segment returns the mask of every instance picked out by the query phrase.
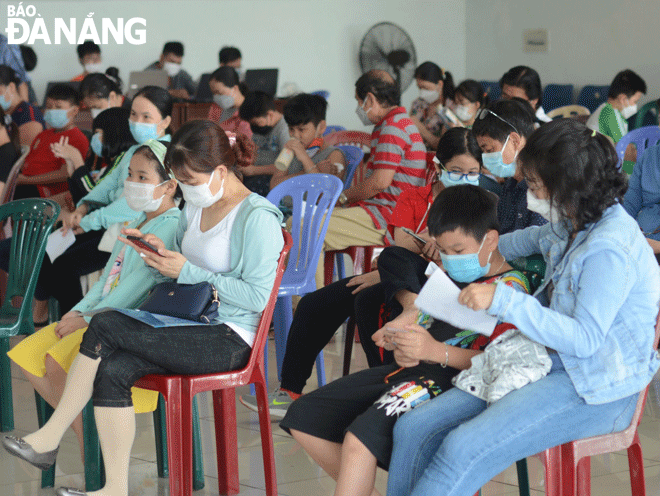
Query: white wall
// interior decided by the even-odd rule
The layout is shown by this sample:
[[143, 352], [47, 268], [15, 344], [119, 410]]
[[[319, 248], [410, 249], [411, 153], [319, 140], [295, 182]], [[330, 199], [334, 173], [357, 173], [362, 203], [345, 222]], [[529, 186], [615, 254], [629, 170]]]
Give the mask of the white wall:
[[[625, 68], [631, 68], [646, 80], [648, 92], [641, 103], [660, 97], [660, 79], [657, 35], [660, 16], [660, 2], [656, 0], [637, 0], [630, 2], [615, 0], [467, 0], [466, 19], [467, 75], [478, 80], [498, 80], [505, 71], [516, 65], [529, 65], [539, 72], [543, 84], [554, 83], [577, 85], [576, 91], [585, 84], [609, 84], [617, 72]], [[550, 50], [546, 53], [527, 53], [522, 50], [522, 30], [544, 28], [549, 30]]]
[[[55, 17], [76, 17], [79, 24], [92, 11], [99, 27], [101, 18], [142, 17], [147, 20], [147, 43], [139, 46], [110, 44], [102, 46], [103, 63], [118, 66], [125, 82], [131, 70], [140, 70], [158, 58], [164, 42], [178, 39], [185, 44], [184, 68], [195, 78], [216, 68], [219, 48], [223, 45], [237, 45], [243, 52], [243, 68], [279, 67], [279, 85], [289, 81], [296, 82], [303, 91], [326, 89], [330, 91], [328, 122], [358, 129], [363, 128], [355, 114], [354, 83], [359, 76], [358, 49], [361, 39], [371, 25], [384, 21], [391, 21], [406, 29], [416, 46], [418, 63], [431, 59], [449, 70], [460, 80], [465, 74], [465, 0], [185, 0], [143, 0], [137, 1], [115, 0], [70, 1], [50, 0], [46, 1], [22, 2], [24, 6], [32, 3], [52, 30]], [[81, 72], [74, 45], [46, 45], [37, 40], [33, 46], [40, 60], [32, 76], [38, 97], [42, 98], [48, 81], [68, 79]], [[0, 2], [0, 29], [6, 27], [7, 2]], [[402, 98], [404, 105], [408, 105], [418, 92], [414, 84]], [[442, 16], [444, 29], [436, 30], [437, 20]], [[16, 7], [19, 2], [8, 2]]]

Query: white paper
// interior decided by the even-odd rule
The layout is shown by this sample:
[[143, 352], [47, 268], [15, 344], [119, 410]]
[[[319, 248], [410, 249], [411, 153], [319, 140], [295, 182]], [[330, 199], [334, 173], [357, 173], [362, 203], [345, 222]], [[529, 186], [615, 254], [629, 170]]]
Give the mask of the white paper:
[[62, 229], [58, 229], [58, 230], [50, 234], [47, 241], [46, 252], [52, 263], [70, 247], [75, 243], [75, 235], [72, 230], [68, 230], [67, 234], [63, 235]]
[[471, 330], [487, 336], [492, 334], [497, 323], [497, 318], [489, 315], [484, 310], [476, 311], [458, 303], [458, 297], [461, 291], [442, 270], [435, 270], [423, 287], [415, 302], [419, 309], [437, 319], [444, 321], [461, 329]]

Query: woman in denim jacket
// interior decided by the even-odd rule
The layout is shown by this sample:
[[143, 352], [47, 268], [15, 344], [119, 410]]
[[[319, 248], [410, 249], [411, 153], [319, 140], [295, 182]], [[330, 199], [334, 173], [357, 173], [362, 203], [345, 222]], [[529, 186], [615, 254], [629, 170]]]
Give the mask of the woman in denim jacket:
[[553, 364], [548, 376], [512, 392], [489, 406], [482, 400], [456, 388], [404, 415], [396, 424], [387, 495], [424, 495], [465, 496], [473, 494], [485, 483], [514, 462], [560, 444], [587, 437], [620, 431], [630, 425], [639, 393], [649, 383], [660, 365], [660, 358], [652, 346], [660, 291], [660, 273], [652, 251], [634, 221], [620, 205], [627, 185], [617, 166], [616, 152], [606, 138], [567, 118], [545, 124], [531, 136], [519, 157], [529, 186], [528, 205], [552, 222], [544, 226], [528, 228], [500, 237], [499, 250], [508, 260], [541, 252], [547, 263], [546, 279], [534, 296], [515, 292], [504, 285], [470, 285], [460, 293], [459, 302], [475, 310], [486, 309], [488, 313], [518, 327], [523, 333], [548, 348]]

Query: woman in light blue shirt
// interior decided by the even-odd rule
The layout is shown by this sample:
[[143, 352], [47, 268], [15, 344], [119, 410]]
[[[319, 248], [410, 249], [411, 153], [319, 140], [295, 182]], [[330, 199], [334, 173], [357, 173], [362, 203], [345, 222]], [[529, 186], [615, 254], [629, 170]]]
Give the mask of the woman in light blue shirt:
[[540, 252], [548, 265], [544, 282], [533, 296], [516, 292], [504, 285], [470, 285], [460, 293], [459, 302], [475, 310], [483, 309], [500, 320], [514, 324], [529, 337], [549, 348], [553, 368], [544, 378], [512, 392], [490, 406], [478, 398], [456, 388], [404, 415], [396, 425], [387, 495], [472, 495], [485, 483], [514, 462], [560, 444], [587, 437], [621, 431], [630, 424], [639, 394], [648, 384], [660, 365], [660, 357], [652, 347], [660, 290], [660, 273], [652, 252], [637, 225], [620, 204], [627, 185], [618, 167], [615, 150], [606, 138], [567, 118], [545, 124], [530, 137], [519, 158], [529, 186], [528, 205], [552, 222], [501, 236], [498, 249], [508, 260]]

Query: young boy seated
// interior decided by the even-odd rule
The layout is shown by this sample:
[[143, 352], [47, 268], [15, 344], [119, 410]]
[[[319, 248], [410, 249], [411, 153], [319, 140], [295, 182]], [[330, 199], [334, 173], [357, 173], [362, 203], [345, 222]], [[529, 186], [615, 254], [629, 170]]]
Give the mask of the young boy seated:
[[[611, 138], [615, 145], [628, 131], [628, 124], [627, 120], [637, 112], [637, 104], [640, 99], [647, 89], [645, 81], [629, 68], [618, 73], [613, 80], [609, 88], [607, 101], [600, 105], [590, 116], [586, 123], [588, 127]], [[626, 151], [624, 158], [623, 170], [630, 174], [636, 160], [636, 152], [632, 144]]]
[[226, 66], [233, 67], [239, 74], [239, 76], [243, 74], [242, 69], [242, 55], [239, 49], [235, 47], [229, 46], [223, 46], [219, 52], [219, 61], [220, 67]]
[[148, 66], [145, 70], [165, 70], [169, 77], [169, 83], [168, 88], [169, 92], [173, 97], [187, 100], [195, 93], [196, 87], [190, 74], [182, 68], [182, 61], [184, 54], [184, 47], [182, 43], [177, 41], [173, 41], [165, 43], [159, 60]]
[[333, 174], [342, 179], [346, 163], [343, 152], [335, 147], [330, 147], [325, 144], [322, 136], [326, 128], [326, 118], [327, 102], [322, 96], [307, 94], [299, 94], [288, 100], [284, 107], [284, 118], [289, 129], [290, 139], [283, 147], [293, 152], [294, 156], [286, 171], [276, 170], [271, 179], [270, 185], [271, 189], [288, 178], [307, 173], [318, 173]]
[[[361, 371], [344, 377], [301, 397], [292, 403], [280, 425], [293, 436], [322, 468], [337, 481], [336, 494], [373, 494], [377, 465], [387, 469], [390, 461], [393, 429], [399, 416], [451, 388], [453, 377], [471, 366], [471, 359], [482, 352], [490, 339], [471, 331], [460, 329], [440, 320], [434, 320], [421, 312], [403, 314], [374, 335], [373, 340], [381, 346], [393, 346], [396, 363]], [[460, 289], [472, 282], [488, 284], [502, 283], [529, 293], [529, 283], [525, 275], [509, 266], [497, 247], [499, 238], [495, 196], [477, 186], [460, 185], [443, 190], [435, 200], [428, 214], [429, 234], [434, 237], [449, 276]], [[491, 339], [510, 329], [512, 325], [499, 323]]]
[[38, 134], [33, 142], [17, 180], [15, 198], [48, 197], [62, 193], [68, 190], [68, 174], [66, 162], [63, 158], [56, 157], [53, 151], [53, 147], [59, 144], [68, 144], [77, 148], [83, 158], [87, 156], [89, 146], [89, 142], [79, 128], [75, 126], [74, 121], [79, 109], [78, 105], [79, 101], [78, 93], [68, 85], [54, 85], [46, 96], [44, 118], [47, 125], [47, 129]]
[[270, 189], [270, 179], [277, 171], [274, 165], [275, 160], [290, 138], [288, 127], [282, 113], [276, 110], [273, 98], [269, 94], [259, 91], [254, 91], [247, 94], [244, 101], [239, 110], [240, 119], [250, 123], [253, 134], [252, 138], [257, 147], [254, 164], [240, 169], [243, 173], [245, 187], [266, 197]]
[[101, 51], [100, 46], [89, 40], [77, 46], [77, 52], [80, 64], [83, 66], [84, 72], [71, 79], [71, 81], [76, 82], [82, 81], [87, 74], [99, 73], [103, 73], [104, 69], [102, 64]]
[[472, 130], [482, 151], [483, 167], [503, 182], [497, 209], [498, 220], [501, 226], [500, 233], [504, 234], [533, 225], [543, 225], [546, 221], [538, 214], [527, 209], [527, 185], [517, 164], [516, 159], [518, 154], [526, 144], [526, 140], [534, 130], [535, 116], [533, 109], [528, 102], [519, 98], [513, 98], [509, 100], [501, 100], [479, 111]]

